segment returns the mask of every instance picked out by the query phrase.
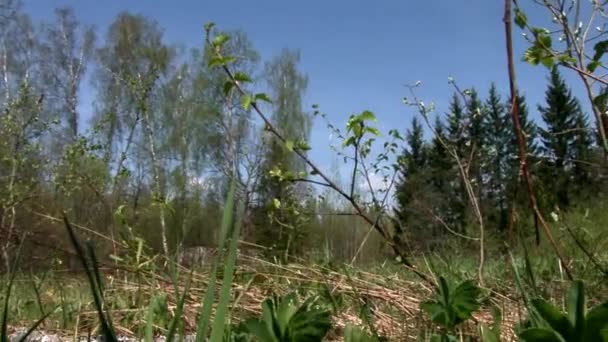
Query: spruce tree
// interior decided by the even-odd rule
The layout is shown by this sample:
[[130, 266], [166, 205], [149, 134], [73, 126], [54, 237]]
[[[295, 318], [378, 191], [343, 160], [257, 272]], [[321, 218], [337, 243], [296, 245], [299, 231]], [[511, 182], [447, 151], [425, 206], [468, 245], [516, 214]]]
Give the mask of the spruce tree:
[[581, 133], [581, 128], [585, 133], [587, 128], [581, 126], [586, 126], [583, 113], [579, 102], [573, 95], [556, 68], [552, 68], [550, 79], [550, 83], [545, 93], [546, 106], [537, 106], [547, 128], [541, 129], [542, 149], [545, 159], [543, 173], [545, 184], [554, 196], [554, 201], [560, 208], [567, 208], [571, 201], [570, 195], [573, 185], [579, 186], [582, 184], [574, 184], [572, 177], [576, 158], [589, 148], [590, 142], [586, 134]]
[[401, 226], [410, 226], [414, 225], [412, 220], [416, 219], [417, 213], [413, 213], [411, 206], [418, 195], [416, 195], [426, 182], [424, 179], [427, 162], [427, 147], [425, 144], [423, 136], [423, 127], [415, 116], [412, 120], [410, 129], [407, 130], [405, 139], [407, 144], [398, 160], [400, 167], [395, 189], [395, 193], [396, 205], [395, 212]]
[[485, 132], [482, 151], [483, 151], [484, 164], [487, 165], [487, 176], [485, 181], [488, 206], [493, 209], [489, 212], [491, 222], [495, 223], [500, 230], [506, 229], [508, 222], [508, 208], [506, 187], [509, 167], [509, 152], [511, 139], [513, 132], [510, 128], [510, 117], [506, 111], [495, 85], [493, 83], [490, 88], [488, 98], [485, 103], [483, 125]]
[[[465, 109], [458, 94], [453, 94], [447, 115], [447, 139], [451, 149], [455, 150], [462, 163], [466, 159], [468, 135], [465, 122]], [[454, 223], [454, 229], [462, 231], [466, 223], [466, 210], [468, 201], [464, 186], [464, 182], [456, 162], [452, 157], [450, 171], [450, 179], [454, 180], [451, 185], [449, 191], [446, 195], [448, 197], [451, 216], [450, 221]]]

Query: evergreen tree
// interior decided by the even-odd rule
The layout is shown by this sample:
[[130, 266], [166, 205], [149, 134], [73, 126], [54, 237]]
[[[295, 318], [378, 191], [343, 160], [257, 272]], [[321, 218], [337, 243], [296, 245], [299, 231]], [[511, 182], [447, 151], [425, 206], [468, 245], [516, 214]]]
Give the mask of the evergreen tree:
[[[452, 97], [449, 107], [449, 111], [447, 115], [447, 141], [450, 146], [456, 153], [461, 162], [464, 162], [466, 158], [468, 135], [465, 122], [465, 110], [460, 99], [459, 95], [455, 93]], [[450, 175], [450, 179], [454, 180], [447, 194], [449, 201], [450, 212], [452, 216], [450, 221], [454, 222], [456, 230], [464, 230], [466, 223], [466, 210], [468, 202], [463, 180], [457, 164], [455, 160], [451, 160]]]
[[484, 162], [487, 167], [487, 175], [485, 183], [487, 187], [486, 191], [488, 202], [485, 207], [490, 208], [490, 222], [495, 223], [500, 230], [506, 229], [508, 222], [508, 208], [506, 187], [507, 183], [507, 174], [509, 167], [509, 151], [511, 139], [513, 132], [510, 128], [510, 117], [506, 111], [495, 85], [496, 84], [492, 84], [489, 91], [489, 96], [485, 103], [483, 123], [485, 133], [482, 147]]
[[407, 130], [405, 138], [407, 145], [402, 154], [398, 159], [400, 167], [395, 189], [396, 206], [395, 211], [398, 222], [397, 229], [397, 234], [403, 234], [401, 227], [406, 227], [414, 239], [424, 241], [430, 230], [422, 231], [419, 229], [422, 227], [428, 228], [428, 220], [425, 220], [429, 215], [428, 211], [433, 209], [423, 196], [428, 195], [427, 187], [428, 181], [427, 167], [428, 163], [428, 146], [425, 144], [423, 136], [423, 128], [418, 119], [414, 117], [411, 123], [411, 127]]
[[572, 178], [576, 158], [581, 154], [581, 158], [589, 148], [590, 142], [586, 133], [586, 124], [579, 101], [574, 97], [556, 68], [552, 68], [550, 79], [550, 83], [545, 93], [546, 106], [539, 105], [538, 108], [546, 125], [546, 129], [541, 129], [542, 147], [545, 159], [543, 174], [546, 186], [555, 197], [555, 203], [562, 208], [568, 207], [571, 201], [570, 194], [573, 185], [579, 186], [582, 184], [574, 184]]
[[483, 180], [482, 159], [482, 150], [484, 142], [483, 107], [482, 102], [477, 91], [472, 88], [467, 103], [466, 110], [468, 126], [467, 125], [468, 137], [466, 155], [462, 156], [468, 158], [466, 159], [471, 165], [465, 165], [469, 171], [469, 181], [471, 181], [476, 196], [481, 202], [482, 198], [482, 192], [481, 194]]

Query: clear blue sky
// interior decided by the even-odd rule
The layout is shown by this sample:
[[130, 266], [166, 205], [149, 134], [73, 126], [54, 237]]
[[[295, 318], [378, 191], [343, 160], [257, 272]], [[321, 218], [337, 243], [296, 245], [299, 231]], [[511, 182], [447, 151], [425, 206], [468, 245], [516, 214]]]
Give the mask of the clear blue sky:
[[[306, 108], [317, 102], [334, 123], [343, 123], [349, 114], [368, 109], [376, 113], [383, 129], [396, 128], [405, 131], [414, 112], [401, 103], [406, 90], [402, 85], [420, 80], [424, 84], [419, 94], [427, 101], [435, 101], [440, 112], [445, 112], [452, 89], [447, 82], [448, 76], [453, 76], [462, 88], [474, 86], [484, 95], [493, 80], [505, 97], [509, 89], [506, 66], [502, 1], [478, 0], [386, 0], [380, 1], [344, 0], [274, 1], [266, 0], [199, 1], [121, 0], [90, 1], [80, 0], [25, 0], [25, 9], [35, 20], [52, 18], [54, 7], [70, 5], [82, 22], [94, 25], [102, 37], [119, 11], [126, 10], [153, 18], [164, 28], [166, 41], [192, 47], [201, 46], [203, 38], [203, 23], [213, 20], [221, 29], [243, 29], [266, 61], [285, 47], [300, 49], [302, 54], [301, 68], [309, 77], [309, 88], [306, 97]], [[519, 61], [526, 44], [515, 26], [515, 45], [519, 88], [527, 96], [532, 115], [537, 119], [536, 104], [542, 102], [546, 83], [547, 71], [544, 67], [531, 67]], [[327, 147], [329, 133], [320, 121], [314, 128], [312, 139], [314, 157], [324, 165], [329, 166]], [[567, 77], [575, 93], [587, 107], [578, 78]], [[83, 101], [83, 111], [90, 105], [91, 94], [85, 90]], [[542, 13], [527, 13], [533, 19]]]

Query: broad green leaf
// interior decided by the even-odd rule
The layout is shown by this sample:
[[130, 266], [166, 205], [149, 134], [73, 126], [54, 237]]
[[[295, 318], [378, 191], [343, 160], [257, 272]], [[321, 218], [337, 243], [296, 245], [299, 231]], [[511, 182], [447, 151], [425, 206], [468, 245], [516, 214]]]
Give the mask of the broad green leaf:
[[524, 29], [527, 23], [527, 18], [524, 12], [522, 11], [518, 8], [516, 8], [515, 11], [515, 16], [514, 21], [518, 27], [519, 26], [522, 29]]
[[470, 318], [475, 311], [480, 308], [479, 298], [481, 291], [472, 281], [468, 280], [460, 284], [453, 292], [451, 296], [451, 304], [456, 314], [459, 319], [457, 324]]
[[580, 281], [575, 281], [571, 286], [568, 293], [566, 309], [567, 309], [568, 317], [571, 324], [573, 328], [573, 332], [574, 336], [582, 336], [585, 328], [585, 317], [586, 303], [583, 283]]
[[551, 304], [546, 301], [542, 299], [538, 298], [539, 299], [534, 299], [530, 302], [534, 308], [540, 315], [545, 322], [565, 339], [569, 338], [572, 334], [573, 328], [567, 317]]
[[427, 313], [430, 317], [432, 321], [436, 323], [445, 327], [449, 327], [453, 321], [451, 317], [449, 312], [443, 306], [438, 303], [432, 301], [428, 301], [421, 304], [421, 309]]
[[557, 334], [557, 333], [552, 330], [544, 328], [532, 328], [522, 331], [519, 335], [521, 341], [528, 342], [564, 342], [566, 341]]
[[247, 82], [251, 82], [252, 81], [249, 75], [243, 72], [236, 72], [234, 75], [234, 79], [237, 81], [245, 83]]
[[263, 101], [268, 103], [272, 103], [272, 101], [268, 95], [264, 93], [259, 93], [255, 95], [255, 100], [258, 101]]
[[608, 341], [608, 302], [604, 302], [604, 303], [594, 307], [588, 313], [586, 319], [584, 338], [583, 341]]
[[243, 95], [241, 99], [241, 103], [244, 110], [249, 110], [250, 107], [252, 103], [253, 98], [249, 95]]

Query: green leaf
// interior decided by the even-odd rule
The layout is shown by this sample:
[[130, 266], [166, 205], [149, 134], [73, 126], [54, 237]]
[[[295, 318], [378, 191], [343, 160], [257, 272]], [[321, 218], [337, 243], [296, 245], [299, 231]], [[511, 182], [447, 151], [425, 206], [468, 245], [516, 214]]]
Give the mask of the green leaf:
[[575, 64], [577, 61], [577, 59], [571, 56], [567, 55], [561, 55], [559, 56], [559, 60], [561, 63], [568, 64]]
[[231, 56], [221, 57], [219, 56], [215, 56], [210, 59], [208, 66], [210, 68], [221, 66], [224, 66], [236, 60], [236, 58]]
[[230, 80], [229, 80], [225, 82], [223, 88], [223, 92], [224, 96], [228, 96], [230, 92], [234, 87], [234, 82]]
[[565, 342], [565, 340], [558, 335], [552, 330], [544, 328], [531, 328], [523, 331], [519, 334], [520, 339], [525, 342]]
[[226, 42], [230, 40], [230, 38], [228, 35], [224, 34], [218, 34], [214, 39], [212, 42], [212, 45], [217, 48], [221, 48]]
[[552, 40], [550, 36], [546, 34], [538, 34], [537, 37], [537, 42], [542, 48], [549, 49], [552, 47]]
[[464, 321], [470, 318], [475, 311], [480, 308], [479, 298], [481, 291], [472, 281], [468, 280], [460, 284], [452, 293], [451, 304], [460, 322]]
[[596, 107], [601, 108], [606, 108], [606, 104], [608, 104], [608, 94], [607, 92], [603, 92], [603, 93], [597, 96], [593, 99], [593, 103]]
[[599, 61], [595, 60], [591, 62], [587, 65], [587, 70], [590, 72], [594, 72], [597, 68], [601, 66], [603, 64]]
[[428, 301], [421, 304], [421, 309], [427, 313], [430, 317], [433, 322], [446, 327], [450, 327], [453, 320], [449, 312], [440, 304], [436, 302], [432, 301]]
[[209, 22], [204, 25], [204, 29], [206, 32], [210, 32], [211, 30], [215, 25], [215, 23], [213, 22]]
[[519, 28], [524, 29], [527, 23], [527, 18], [524, 12], [523, 12], [518, 8], [516, 8], [515, 11], [515, 16], [514, 21]]
[[364, 111], [356, 118], [362, 121], [372, 121], [376, 122], [377, 120], [377, 119], [374, 113], [370, 111], [366, 110], [367, 111]]
[[534, 308], [540, 315], [545, 322], [565, 339], [572, 335], [573, 327], [570, 323], [567, 317], [551, 304], [543, 299], [538, 298], [531, 300], [531, 303]]
[[299, 150], [306, 151], [307, 151], [311, 150], [311, 146], [305, 141], [301, 140], [299, 141], [298, 141], [295, 147]]
[[482, 342], [500, 342], [500, 333], [496, 331], [491, 329], [485, 325], [481, 325], [480, 329], [481, 339]]
[[571, 286], [568, 293], [567, 302], [567, 307], [566, 305], [569, 320], [573, 328], [573, 336], [582, 336], [584, 331], [585, 325], [585, 317], [586, 303], [583, 283], [580, 281], [575, 281]]
[[[221, 255], [217, 255], [213, 263], [208, 284], [207, 291], [205, 294], [197, 322], [196, 342], [202, 342], [207, 340], [207, 333], [213, 308], [213, 304], [215, 292], [217, 273], [217, 265], [219, 264]], [[224, 249], [229, 230], [232, 225], [236, 186], [234, 180], [231, 180], [230, 188], [225, 203], [222, 220], [220, 228], [220, 233], [217, 245], [218, 245], [220, 252]]]
[[258, 101], [258, 100], [263, 101], [268, 103], [272, 103], [272, 101], [268, 95], [264, 93], [259, 93], [255, 95], [255, 100]]
[[245, 83], [250, 82], [252, 81], [249, 75], [243, 72], [236, 72], [234, 75], [234, 79], [237, 81]]
[[285, 147], [286, 147], [288, 151], [293, 152], [294, 144], [295, 143], [291, 140], [286, 140], [285, 143]]
[[594, 61], [599, 61], [606, 52], [608, 52], [608, 40], [604, 40], [599, 42], [594, 45], [594, 50], [595, 52], [593, 58]]
[[356, 142], [356, 137], [352, 136], [351, 136], [347, 138], [347, 139], [343, 141], [343, 147], [352, 146], [350, 145], [354, 146]]
[[588, 313], [586, 319], [585, 329], [584, 336], [584, 341], [608, 341], [608, 302], [604, 302], [604, 303], [594, 307]]
[[249, 110], [250, 107], [252, 103], [252, 97], [249, 95], [243, 95], [241, 99], [241, 103], [244, 110]]
[[374, 127], [370, 127], [368, 126], [364, 128], [364, 132], [366, 132], [376, 136], [380, 136], [381, 135], [380, 131], [376, 128]]
[[554, 65], [554, 58], [551, 56], [546, 56], [541, 59], [541, 63], [546, 67], [549, 69], [551, 69]]
[[[234, 277], [239, 239], [242, 221], [241, 218], [244, 211], [244, 204], [242, 202], [237, 211], [238, 218], [232, 228], [232, 233], [230, 237], [230, 243], [228, 249], [228, 254], [224, 266], [224, 276], [216, 310], [216, 318], [214, 319], [210, 342], [221, 342], [223, 339], [227, 317], [231, 316], [228, 311], [231, 298], [231, 290]], [[235, 181], [231, 179], [231, 192], [234, 191]]]

